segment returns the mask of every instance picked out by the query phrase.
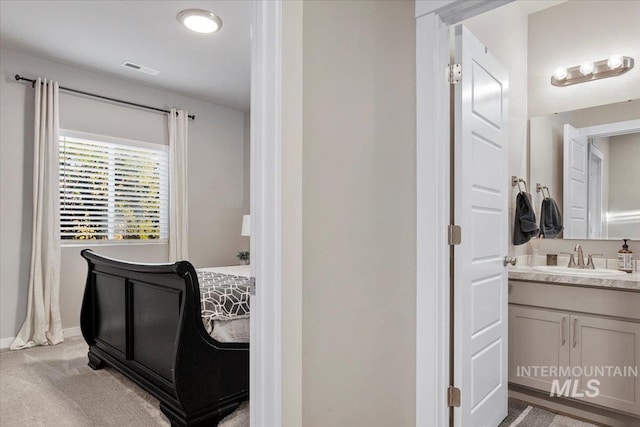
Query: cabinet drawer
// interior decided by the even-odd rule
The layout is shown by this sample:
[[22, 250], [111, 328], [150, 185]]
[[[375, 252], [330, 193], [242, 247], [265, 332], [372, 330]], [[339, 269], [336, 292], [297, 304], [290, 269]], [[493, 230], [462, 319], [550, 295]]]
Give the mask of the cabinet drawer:
[[509, 280], [509, 303], [540, 307], [546, 309], [551, 309], [569, 312], [577, 312], [616, 317], [640, 321], [640, 292], [636, 291], [623, 290], [573, 285], [569, 285], [513, 280]]

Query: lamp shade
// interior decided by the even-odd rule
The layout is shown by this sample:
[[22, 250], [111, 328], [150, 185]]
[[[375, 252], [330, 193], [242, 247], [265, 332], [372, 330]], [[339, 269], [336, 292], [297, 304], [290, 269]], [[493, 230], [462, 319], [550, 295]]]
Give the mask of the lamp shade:
[[250, 222], [250, 215], [243, 215], [243, 218], [241, 232], [241, 236], [250, 236], [250, 229], [251, 231]]

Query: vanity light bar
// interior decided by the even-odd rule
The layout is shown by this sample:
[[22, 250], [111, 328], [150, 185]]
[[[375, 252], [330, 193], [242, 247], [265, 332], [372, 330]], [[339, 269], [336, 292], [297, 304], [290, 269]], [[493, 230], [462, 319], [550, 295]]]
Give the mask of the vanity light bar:
[[626, 56], [612, 56], [611, 58], [602, 60], [595, 62], [586, 62], [580, 65], [565, 69], [557, 69], [551, 77], [551, 84], [555, 86], [567, 86], [579, 83], [617, 76], [626, 73], [634, 67], [634, 59]]

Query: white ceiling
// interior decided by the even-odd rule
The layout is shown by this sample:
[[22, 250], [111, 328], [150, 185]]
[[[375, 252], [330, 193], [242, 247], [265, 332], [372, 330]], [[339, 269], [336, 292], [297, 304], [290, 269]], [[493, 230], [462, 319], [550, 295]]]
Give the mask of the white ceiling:
[[[247, 0], [225, 1], [214, 0], [204, 1], [115, 1], [111, 0], [71, 1], [28, 1], [0, 0], [0, 46], [39, 57], [76, 65], [141, 83], [167, 89], [190, 97], [248, 112], [250, 103], [250, 28], [252, 4]], [[198, 8], [212, 11], [221, 17], [223, 25], [219, 32], [211, 34], [199, 34], [188, 30], [177, 21], [176, 16], [180, 11], [189, 8]], [[124, 60], [161, 71], [156, 77], [119, 66]], [[60, 82], [66, 86], [73, 87], [73, 82]]]
[[519, 6], [524, 13], [528, 15], [533, 14], [568, 1], [569, 0], [518, 0]]

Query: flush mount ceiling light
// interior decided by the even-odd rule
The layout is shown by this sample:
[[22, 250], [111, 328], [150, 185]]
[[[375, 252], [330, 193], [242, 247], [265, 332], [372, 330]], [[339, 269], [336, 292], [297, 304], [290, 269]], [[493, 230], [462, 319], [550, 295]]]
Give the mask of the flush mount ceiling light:
[[634, 67], [634, 59], [629, 57], [618, 55], [613, 55], [607, 59], [594, 62], [588, 61], [584, 62], [580, 65], [567, 68], [560, 67], [555, 69], [551, 79], [551, 84], [555, 86], [567, 86], [579, 83], [617, 76], [625, 73]]
[[192, 31], [200, 33], [213, 33], [219, 30], [222, 26], [222, 22], [220, 18], [212, 12], [200, 9], [188, 9], [180, 12], [177, 16], [178, 21]]

